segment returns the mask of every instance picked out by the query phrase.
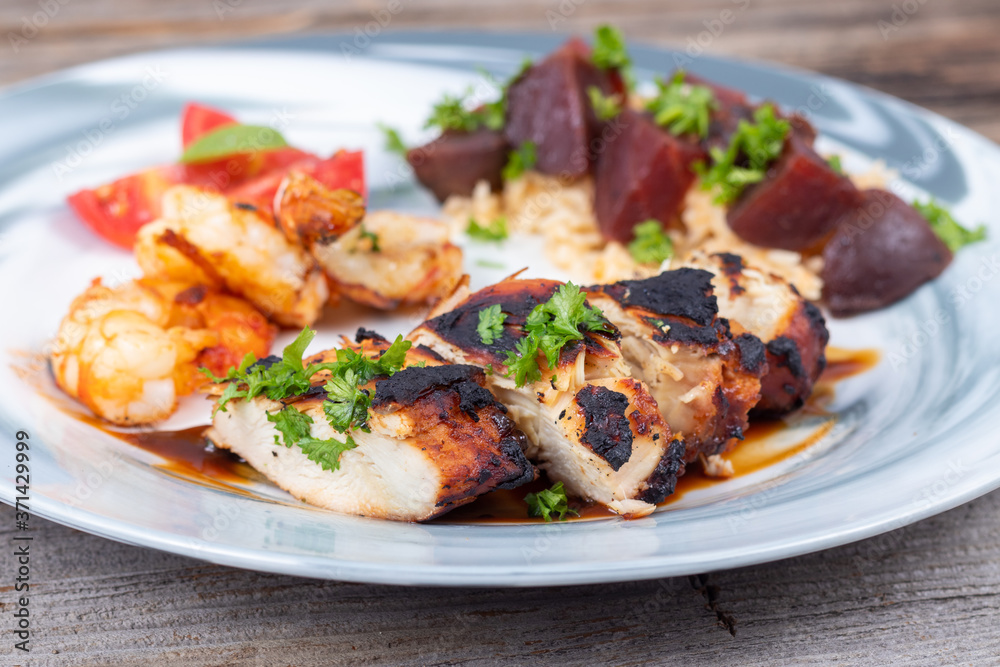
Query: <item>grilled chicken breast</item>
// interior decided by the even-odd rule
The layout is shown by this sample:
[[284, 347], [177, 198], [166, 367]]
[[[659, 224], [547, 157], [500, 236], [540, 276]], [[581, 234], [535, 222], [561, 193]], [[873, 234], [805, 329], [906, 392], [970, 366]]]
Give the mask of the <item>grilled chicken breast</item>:
[[[466, 365], [446, 365], [431, 351], [416, 347], [407, 354], [407, 366], [390, 377], [377, 378], [365, 388], [373, 392], [368, 424], [370, 432], [352, 429], [350, 433], [358, 446], [341, 454], [339, 470], [326, 470], [308, 458], [298, 446], [286, 447], [275, 439], [281, 436], [267, 417], [289, 405], [313, 418], [310, 436], [321, 439], [334, 438], [342, 441], [345, 435], [334, 431], [323, 412], [323, 377], [319, 373], [310, 392], [277, 402], [262, 397], [229, 402], [226, 412], [218, 412], [207, 435], [216, 446], [234, 451], [281, 488], [306, 502], [339, 512], [394, 520], [421, 521], [431, 519], [497, 488], [512, 488], [534, 479], [534, 469], [522, 453], [528, 442], [486, 387], [483, 369]], [[366, 333], [358, 345], [369, 354], [389, 346], [385, 340]], [[312, 361], [333, 360], [335, 351], [315, 356]]]
[[[415, 344], [423, 344], [451, 362], [490, 368], [487, 379], [495, 395], [509, 408], [511, 416], [529, 438], [528, 455], [555, 481], [562, 481], [569, 492], [600, 503], [627, 517], [645, 516], [674, 489], [676, 478], [683, 468], [684, 444], [671, 433], [659, 412], [656, 402], [643, 382], [631, 377], [620, 347], [618, 331], [587, 333], [582, 340], [570, 342], [561, 349], [557, 368], [548, 368], [541, 355], [542, 380], [519, 387], [506, 375], [506, 352], [514, 350], [518, 340], [523, 337], [525, 320], [536, 304], [546, 302], [561, 285], [556, 281], [510, 279], [472, 294], [464, 286], [436, 309], [432, 317], [409, 336]], [[507, 316], [502, 334], [490, 345], [484, 344], [477, 331], [480, 310], [498, 304]]]
[[752, 333], [764, 341], [768, 368], [761, 381], [761, 399], [753, 413], [763, 416], [777, 416], [799, 408], [808, 397], [826, 365], [825, 349], [830, 337], [822, 314], [816, 306], [802, 297], [793, 285], [776, 276], [746, 265], [740, 256], [721, 253], [711, 255], [697, 254], [687, 262], [690, 266], [708, 270], [714, 274], [712, 279], [720, 316], [728, 318], [733, 327]]
[[712, 286], [712, 274], [703, 270], [683, 268], [649, 278], [587, 288], [589, 302], [600, 310], [622, 333], [621, 349], [633, 375], [646, 383], [671, 431], [684, 439], [687, 462], [720, 454], [742, 437], [748, 422], [748, 413], [760, 399], [761, 377], [766, 370], [765, 349], [760, 339], [749, 333], [733, 335], [727, 320], [720, 318]]
[[189, 186], [175, 186], [164, 194], [161, 218], [142, 227], [138, 233], [135, 248], [136, 259], [147, 278], [196, 282], [225, 289], [246, 299], [272, 320], [284, 326], [299, 327], [312, 324], [318, 317], [329, 294], [325, 278], [311, 257], [299, 246], [289, 241], [273, 224], [254, 209], [231, 203], [225, 196]]

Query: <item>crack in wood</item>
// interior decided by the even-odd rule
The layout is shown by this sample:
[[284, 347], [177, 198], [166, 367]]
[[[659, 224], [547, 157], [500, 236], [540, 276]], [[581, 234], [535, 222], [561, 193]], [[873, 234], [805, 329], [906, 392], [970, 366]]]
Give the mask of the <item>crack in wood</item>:
[[734, 615], [726, 611], [719, 606], [719, 595], [721, 591], [719, 586], [711, 582], [711, 574], [690, 575], [688, 579], [693, 589], [701, 594], [706, 600], [706, 608], [715, 614], [718, 626], [728, 631], [732, 637], [736, 637], [737, 621]]

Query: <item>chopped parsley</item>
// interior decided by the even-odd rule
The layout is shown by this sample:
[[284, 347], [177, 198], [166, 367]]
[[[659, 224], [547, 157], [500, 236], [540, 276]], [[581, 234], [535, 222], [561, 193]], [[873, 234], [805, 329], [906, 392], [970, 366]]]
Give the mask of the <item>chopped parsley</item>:
[[425, 123], [425, 128], [437, 127], [443, 131], [452, 130], [467, 132], [472, 132], [483, 127], [493, 130], [498, 130], [503, 127], [505, 102], [503, 97], [498, 101], [482, 105], [474, 109], [468, 109], [469, 101], [473, 93], [472, 86], [463, 95], [457, 96], [446, 94], [432, 109], [432, 113]]
[[617, 95], [605, 96], [597, 86], [590, 86], [587, 90], [591, 105], [598, 119], [604, 121], [609, 120], [617, 116], [622, 111], [622, 105]]
[[703, 189], [719, 188], [715, 199], [716, 203], [727, 204], [737, 199], [748, 185], [764, 180], [768, 166], [781, 154], [790, 126], [787, 120], [777, 118], [772, 104], [765, 104], [754, 111], [754, 123], [741, 120], [725, 151], [718, 147], [713, 147], [710, 152], [712, 161], [711, 167], [705, 167], [704, 163], [696, 163], [695, 168], [701, 177]]
[[717, 107], [717, 102], [711, 89], [706, 86], [685, 83], [685, 72], [679, 69], [669, 82], [662, 80], [657, 80], [658, 94], [646, 102], [646, 109], [653, 114], [654, 121], [674, 135], [695, 134], [703, 139], [708, 136], [711, 110]]
[[841, 157], [835, 154], [829, 156], [826, 160], [827, 164], [837, 173], [843, 175], [844, 171], [842, 166]]
[[986, 229], [984, 225], [980, 225], [972, 231], [958, 223], [949, 211], [932, 199], [925, 203], [914, 202], [913, 206], [928, 222], [933, 230], [953, 253], [969, 244], [984, 240], [986, 236]]
[[503, 334], [503, 325], [508, 315], [502, 312], [500, 304], [495, 304], [479, 311], [479, 319], [477, 327], [477, 332], [483, 344], [487, 345], [491, 345]]
[[289, 406], [287, 406], [278, 412], [267, 414], [267, 420], [275, 425], [276, 430], [281, 434], [283, 443], [276, 434], [274, 437], [275, 444], [282, 444], [287, 447], [291, 447], [302, 439], [310, 437], [310, 427], [314, 422], [313, 418]]
[[216, 377], [207, 369], [200, 370], [214, 382], [228, 384], [218, 402], [215, 412], [226, 410], [226, 405], [230, 400], [244, 398], [248, 400], [261, 395], [276, 401], [305, 393], [312, 387], [312, 376], [322, 371], [329, 371], [331, 375], [324, 387], [327, 397], [323, 404], [324, 413], [333, 429], [346, 435], [344, 442], [311, 438], [309, 426], [314, 422], [311, 417], [288, 406], [267, 417], [281, 435], [286, 448], [297, 444], [309, 458], [327, 470], [338, 470], [340, 453], [357, 446], [347, 430], [354, 428], [367, 431], [368, 410], [371, 404], [369, 392], [360, 388], [377, 376], [393, 374], [402, 368], [410, 343], [399, 336], [378, 358], [370, 358], [353, 350], [337, 350], [337, 361], [306, 365], [302, 362], [305, 350], [316, 335], [314, 331], [306, 327], [293, 342], [284, 349], [281, 359], [270, 363], [258, 363], [253, 354], [248, 354], [238, 368], [230, 368], [225, 378]]
[[618, 28], [605, 24], [597, 27], [594, 36], [592, 59], [593, 64], [603, 70], [616, 69], [621, 73], [628, 87], [633, 87], [634, 77], [632, 70], [632, 61], [627, 49], [623, 34]]
[[386, 150], [404, 157], [406, 156], [408, 149], [397, 130], [381, 122], [376, 125], [383, 132], [385, 140], [384, 146]]
[[371, 244], [371, 252], [377, 253], [381, 251], [379, 244], [379, 236], [375, 233], [365, 229], [363, 223], [360, 227], [360, 238], [369, 240]]
[[480, 225], [474, 218], [470, 218], [466, 233], [471, 238], [480, 241], [489, 242], [493, 241], [497, 242], [505, 240], [508, 236], [507, 222], [505, 217], [501, 216], [486, 225]]
[[672, 242], [659, 221], [651, 219], [637, 225], [634, 229], [634, 238], [627, 246], [628, 250], [635, 261], [641, 264], [659, 264], [673, 256], [674, 250]]
[[570, 341], [583, 339], [584, 332], [599, 331], [611, 331], [610, 325], [603, 317], [601, 311], [586, 304], [586, 294], [571, 282], [561, 286], [546, 303], [536, 305], [527, 318], [523, 330], [525, 335], [517, 341], [516, 351], [508, 351], [504, 362], [508, 369], [506, 377], [514, 377], [517, 388], [540, 380], [541, 372], [538, 361], [539, 352], [543, 353], [550, 369], [557, 368], [560, 351]]
[[525, 496], [525, 501], [528, 506], [528, 515], [532, 517], [541, 517], [547, 522], [552, 521], [554, 516], [558, 514], [560, 522], [566, 519], [567, 514], [572, 514], [578, 516], [578, 512], [569, 508], [567, 495], [562, 482], [558, 482], [549, 489], [542, 490], [537, 493], [530, 493]]
[[238, 368], [231, 367], [223, 378], [217, 377], [204, 367], [199, 370], [215, 383], [229, 382], [219, 399], [213, 415], [220, 411], [226, 412], [226, 404], [231, 400], [239, 398], [251, 399], [262, 394], [272, 400], [280, 400], [287, 397], [304, 393], [311, 387], [311, 377], [322, 370], [329, 370], [333, 364], [327, 363], [304, 366], [302, 360], [305, 350], [316, 335], [314, 331], [306, 327], [291, 344], [284, 349], [281, 359], [268, 364], [265, 360], [258, 361], [251, 352], [246, 355]]
[[[523, 75], [532, 66], [532, 60], [526, 57], [517, 72], [504, 85], [498, 85], [500, 96], [494, 101], [474, 105], [475, 89], [471, 85], [459, 96], [445, 94], [438, 103], [433, 106], [431, 114], [425, 122], [424, 129], [437, 128], [443, 131], [452, 130], [466, 132], [472, 132], [485, 127], [495, 131], [503, 128], [506, 114], [508, 89], [512, 83]], [[388, 134], [388, 128], [382, 128], [387, 134], [387, 149], [392, 150], [402, 144], [397, 133], [394, 137]], [[482, 76], [492, 83], [496, 83], [495, 78], [488, 72], [481, 70]]]
[[325, 440], [313, 438], [310, 433], [310, 426], [313, 422], [313, 418], [289, 405], [276, 413], [268, 413], [267, 418], [282, 435], [283, 443], [279, 440], [279, 435], [274, 435], [275, 443], [290, 447], [298, 445], [308, 459], [320, 465], [325, 470], [334, 471], [340, 468], [340, 457], [342, 453], [356, 447], [355, 441], [348, 435], [343, 443], [333, 438]]
[[531, 169], [535, 166], [537, 158], [537, 149], [536, 145], [533, 141], [527, 140], [510, 153], [507, 163], [503, 169], [502, 173], [502, 177], [505, 182], [515, 180], [523, 175], [524, 172]]

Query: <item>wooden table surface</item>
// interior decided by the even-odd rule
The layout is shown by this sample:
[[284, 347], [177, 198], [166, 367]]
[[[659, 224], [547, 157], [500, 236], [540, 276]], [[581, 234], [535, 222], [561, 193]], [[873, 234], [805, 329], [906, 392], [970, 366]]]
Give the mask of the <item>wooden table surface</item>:
[[[27, 660], [11, 651], [12, 588], [2, 588], [2, 664], [252, 664], [256, 665], [520, 663], [847, 664], [1000, 664], [1000, 630], [994, 622], [1000, 603], [1000, 495], [999, 491], [941, 515], [878, 538], [782, 562], [686, 578], [563, 588], [509, 590], [419, 589], [324, 582], [236, 570], [115, 543], [37, 519], [33, 581], [33, 650]], [[1000, 141], [1000, 4], [993, 0], [551, 0], [480, 0], [476, 2], [404, 0], [388, 29], [439, 27], [549, 31], [548, 11], [565, 18], [558, 30], [588, 32], [599, 22], [616, 22], [634, 40], [683, 47], [726, 8], [749, 5], [707, 51], [789, 63], [862, 83], [928, 107]], [[354, 30], [388, 1], [311, 0], [281, 3], [259, 0], [5, 0], [0, 6], [0, 85], [82, 62], [152, 48], [280, 34]], [[12, 509], [0, 510], [2, 543], [11, 544]], [[44, 24], [14, 51], [11, 33], [24, 35], [44, 17]], [[4, 556], [4, 582], [12, 580], [13, 558]]]

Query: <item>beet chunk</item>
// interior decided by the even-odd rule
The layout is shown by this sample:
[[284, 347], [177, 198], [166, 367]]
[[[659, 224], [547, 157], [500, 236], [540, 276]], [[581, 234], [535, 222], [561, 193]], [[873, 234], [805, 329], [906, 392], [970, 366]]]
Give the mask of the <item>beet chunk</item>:
[[748, 242], [767, 247], [801, 251], [816, 246], [831, 234], [843, 217], [859, 205], [860, 193], [849, 179], [833, 170], [805, 141], [792, 133], [786, 142], [783, 153], [768, 170], [764, 180], [748, 188], [729, 210], [726, 220], [734, 232]]
[[471, 194], [476, 183], [482, 180], [488, 181], [494, 191], [502, 187], [501, 174], [507, 160], [510, 147], [501, 132], [483, 128], [472, 132], [449, 130], [430, 143], [408, 151], [406, 157], [420, 183], [432, 191], [439, 201], [443, 201], [451, 194], [466, 196]]
[[532, 140], [537, 148], [536, 169], [543, 173], [575, 178], [588, 173], [591, 167], [590, 144], [603, 126], [592, 110], [587, 91], [589, 87], [596, 86], [606, 95], [615, 92], [621, 86], [616, 76], [601, 70], [591, 63], [591, 49], [579, 39], [572, 39], [542, 61], [530, 67], [510, 85], [508, 91], [505, 133], [509, 142], [515, 147]]
[[952, 254], [918, 211], [890, 192], [875, 189], [862, 192], [862, 204], [847, 217], [824, 248], [823, 296], [832, 314], [841, 317], [878, 309], [904, 298], [923, 284], [939, 276], [952, 260]]
[[634, 225], [649, 219], [656, 219], [666, 224], [678, 216], [686, 193], [693, 181], [692, 163], [705, 157], [704, 152], [695, 141], [676, 137], [659, 127], [647, 115], [624, 109], [609, 127], [615, 128], [618, 133], [610, 135], [598, 157], [595, 168], [595, 213], [603, 236], [610, 240], [626, 242], [632, 239]]

